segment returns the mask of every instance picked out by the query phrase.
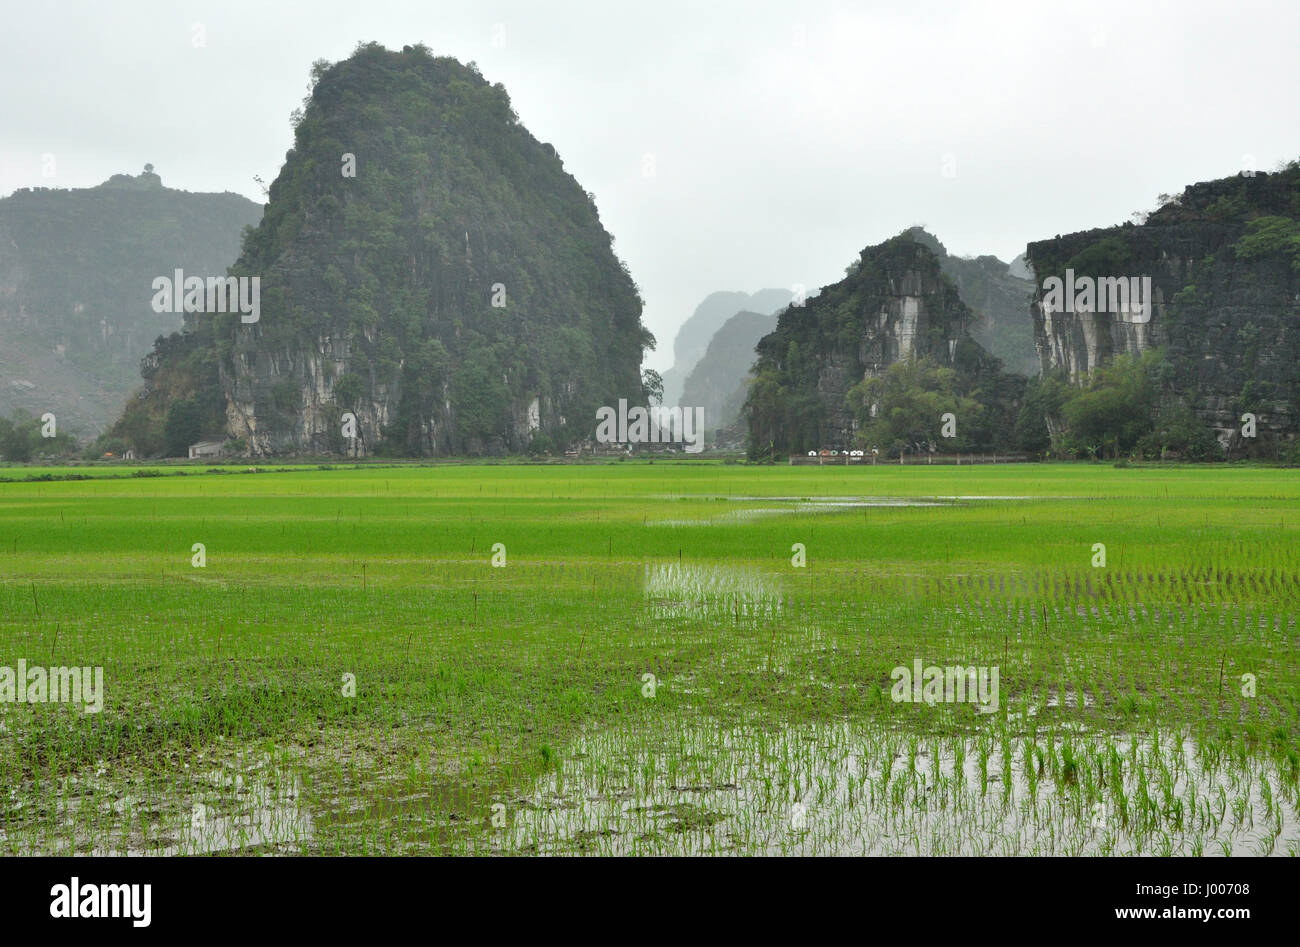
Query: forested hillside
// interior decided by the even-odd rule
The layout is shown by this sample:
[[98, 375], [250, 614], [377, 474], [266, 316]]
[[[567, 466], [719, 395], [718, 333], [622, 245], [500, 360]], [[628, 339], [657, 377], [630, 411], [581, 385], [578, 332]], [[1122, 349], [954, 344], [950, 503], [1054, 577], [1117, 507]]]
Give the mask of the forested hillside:
[[151, 281], [178, 268], [194, 275], [222, 275], [238, 255], [242, 230], [259, 221], [263, 207], [237, 194], [192, 193], [165, 187], [150, 165], [139, 176], [116, 175], [97, 187], [81, 189], [26, 188], [0, 201], [0, 355], [0, 415], [21, 409], [33, 415], [54, 412], [62, 429], [88, 436], [99, 433], [119, 415], [131, 391], [140, 385], [139, 364], [157, 337], [180, 328], [180, 314], [153, 312]]
[[[503, 86], [489, 84], [475, 69], [417, 46], [391, 52], [372, 42], [339, 64], [316, 63], [312, 90], [297, 121], [294, 146], [272, 186], [265, 218], [247, 240], [232, 275], [261, 278], [261, 318], [248, 326], [236, 314], [189, 317], [186, 331], [161, 342], [146, 370], [146, 390], [118, 424], [117, 432], [146, 453], [174, 453], [185, 440], [221, 435], [253, 455], [338, 451], [411, 455], [492, 454], [557, 447], [590, 434], [598, 406], [645, 398], [639, 364], [654, 339], [642, 324], [640, 292], [616, 255], [591, 198], [567, 172], [553, 146], [538, 141], [520, 124]], [[346, 412], [357, 417], [357, 439], [345, 443], [340, 420]]]

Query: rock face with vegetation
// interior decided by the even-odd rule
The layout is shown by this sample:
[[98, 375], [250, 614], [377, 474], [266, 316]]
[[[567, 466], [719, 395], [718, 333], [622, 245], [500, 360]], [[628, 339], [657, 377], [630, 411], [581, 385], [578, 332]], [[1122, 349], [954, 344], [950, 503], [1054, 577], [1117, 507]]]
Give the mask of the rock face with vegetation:
[[138, 176], [118, 174], [97, 187], [81, 189], [23, 189], [0, 202], [0, 415], [22, 410], [36, 416], [53, 412], [60, 430], [96, 436], [118, 416], [139, 379], [139, 362], [159, 335], [173, 332], [181, 326], [181, 315], [152, 310], [152, 281], [179, 268], [190, 274], [222, 275], [237, 256], [242, 231], [260, 220], [263, 207], [237, 194], [192, 193], [165, 187], [150, 166]]
[[962, 301], [972, 310], [976, 317], [970, 328], [971, 337], [990, 353], [1000, 359], [1007, 370], [1028, 376], [1037, 375], [1040, 370], [1033, 325], [1028, 309], [1034, 292], [1032, 276], [1019, 258], [1009, 264], [992, 255], [967, 258], [950, 255], [937, 237], [920, 227], [914, 227], [905, 232], [931, 249], [939, 259], [942, 271], [956, 285]]
[[[793, 297], [790, 290], [770, 287], [751, 294], [743, 291], [718, 291], [707, 296], [678, 330], [674, 340], [674, 364], [663, 373], [663, 405], [670, 406], [685, 404], [685, 384], [696, 366], [705, 355], [711, 341], [724, 324], [735, 315], [743, 311], [765, 315], [773, 314], [790, 303]], [[746, 371], [753, 360], [751, 352], [745, 367]]]
[[[943, 274], [939, 259], [925, 244], [906, 233], [864, 251], [842, 281], [824, 288], [802, 306], [791, 306], [780, 314], [777, 328], [758, 343], [754, 377], [745, 407], [751, 456], [780, 458], [786, 454], [824, 448], [846, 449], [859, 444], [859, 432], [881, 413], [881, 400], [862, 400], [864, 382], [884, 378], [895, 364], [922, 363], [926, 370], [898, 382], [925, 387], [938, 381], [956, 397], [972, 398], [990, 407], [980, 418], [958, 418], [963, 450], [996, 445], [998, 434], [1014, 417], [1018, 376], [1006, 376], [997, 360], [972, 339], [969, 329], [977, 317], [962, 301], [954, 284]], [[938, 438], [941, 420], [937, 415], [926, 431]], [[925, 441], [930, 435], [923, 431], [915, 436]], [[888, 442], [881, 449], [895, 449]]]
[[[1029, 376], [1039, 374], [1039, 364], [1028, 307], [1034, 287], [1028, 269], [1018, 261], [1008, 264], [990, 255], [967, 259], [948, 254], [941, 241], [920, 226], [904, 231], [905, 235], [930, 249], [939, 260], [941, 271], [956, 285], [960, 298], [973, 311], [969, 336], [1004, 363], [1008, 370]], [[706, 351], [686, 381], [680, 403], [704, 406], [711, 436], [720, 429], [721, 441], [743, 441], [743, 424], [738, 426], [756, 356], [754, 348], [758, 340], [776, 328], [776, 316], [743, 311], [719, 327]]]
[[[1297, 403], [1300, 398], [1300, 163], [1278, 172], [1239, 176], [1188, 186], [1181, 195], [1162, 197], [1162, 206], [1141, 222], [1030, 243], [1028, 250], [1038, 292], [1031, 310], [1042, 369], [1080, 385], [1098, 368], [1123, 355], [1136, 359], [1156, 353], [1150, 365], [1156, 405], [1190, 411], [1231, 453], [1267, 456], [1287, 451], [1298, 429]], [[1078, 277], [1150, 276], [1153, 300], [1149, 323], [1104, 312], [1045, 312], [1043, 284], [1050, 276], [1063, 277], [1068, 268]], [[1257, 415], [1256, 438], [1242, 438], [1242, 414]], [[1063, 432], [1069, 422], [1057, 413], [1048, 417], [1054, 434]]]
[[[493, 454], [559, 447], [594, 431], [597, 408], [625, 398], [644, 403], [641, 356], [655, 341], [642, 324], [640, 294], [600, 222], [592, 199], [566, 171], [553, 146], [538, 141], [519, 123], [503, 86], [489, 84], [474, 68], [414, 46], [395, 53], [370, 43], [339, 64], [316, 63], [311, 94], [297, 118], [294, 145], [273, 185], [263, 223], [247, 237], [231, 275], [261, 278], [261, 319], [242, 325], [238, 314], [189, 316], [186, 331], [163, 341], [145, 367], [146, 391], [116, 430], [150, 452], [174, 453], [187, 438], [226, 436], [253, 455], [342, 452], [414, 455]], [[356, 415], [356, 440], [344, 441], [342, 418]]]

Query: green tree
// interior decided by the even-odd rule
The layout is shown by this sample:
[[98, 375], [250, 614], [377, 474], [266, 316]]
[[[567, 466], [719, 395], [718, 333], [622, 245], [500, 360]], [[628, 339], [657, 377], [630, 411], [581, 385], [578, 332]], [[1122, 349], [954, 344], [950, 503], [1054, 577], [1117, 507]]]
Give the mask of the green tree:
[[16, 422], [5, 418], [0, 418], [0, 458], [10, 462], [26, 462], [31, 459], [33, 451], [33, 444], [29, 424], [21, 420]]
[[[915, 452], [925, 451], [960, 452], [975, 449], [970, 433], [981, 426], [984, 407], [976, 400], [957, 391], [957, 372], [925, 358], [894, 362], [882, 375], [868, 377], [848, 391], [848, 401], [858, 420], [858, 445], [895, 455], [900, 451]], [[944, 414], [951, 414], [956, 433], [951, 439], [943, 436]]]
[[1138, 447], [1142, 455], [1155, 459], [1167, 459], [1172, 455], [1185, 460], [1202, 461], [1221, 460], [1225, 452], [1213, 432], [1185, 402], [1175, 399], [1158, 407], [1151, 431], [1140, 440]]
[[748, 420], [748, 456], [754, 460], [772, 460], [779, 449], [778, 441], [788, 420], [786, 412], [789, 404], [789, 392], [781, 382], [780, 374], [772, 369], [759, 372], [750, 384], [744, 412]]
[[1142, 438], [1152, 430], [1156, 413], [1156, 373], [1163, 359], [1163, 353], [1151, 349], [1141, 357], [1123, 354], [1090, 373], [1085, 386], [1075, 391], [1061, 406], [1061, 416], [1066, 426], [1064, 446], [1079, 456], [1099, 458], [1117, 457], [1131, 453]]
[[1047, 454], [1053, 447], [1050, 435], [1048, 419], [1058, 417], [1062, 406], [1072, 393], [1068, 381], [1059, 375], [1044, 375], [1028, 380], [1024, 400], [1017, 417], [1014, 435], [1016, 449], [1040, 456]]
[[186, 398], [173, 403], [167, 410], [163, 427], [165, 455], [171, 457], [188, 457], [188, 447], [202, 438], [201, 413], [198, 403], [194, 398]]
[[643, 369], [642, 374], [642, 388], [648, 404], [661, 404], [663, 399], [664, 387], [661, 374], [652, 369]]

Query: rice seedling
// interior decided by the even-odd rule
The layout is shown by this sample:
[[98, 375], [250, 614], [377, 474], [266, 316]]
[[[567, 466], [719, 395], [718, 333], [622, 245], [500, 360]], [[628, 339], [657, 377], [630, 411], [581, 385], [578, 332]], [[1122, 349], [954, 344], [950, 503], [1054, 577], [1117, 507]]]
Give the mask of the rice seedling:
[[[141, 476], [34, 469], [0, 481], [0, 668], [103, 668], [102, 709], [67, 701], [0, 699], [0, 853], [317, 854], [1293, 854], [1300, 849], [1300, 672], [1296, 660], [1300, 554], [1293, 521], [1300, 487], [1291, 471], [1218, 467], [1131, 469], [1077, 465], [940, 468], [749, 467], [696, 462], [600, 465], [271, 467], [237, 475], [140, 467]], [[917, 660], [936, 667], [999, 669], [996, 709], [957, 699], [899, 701], [893, 673]], [[1092, 566], [1093, 543], [1107, 545], [1107, 566]]]

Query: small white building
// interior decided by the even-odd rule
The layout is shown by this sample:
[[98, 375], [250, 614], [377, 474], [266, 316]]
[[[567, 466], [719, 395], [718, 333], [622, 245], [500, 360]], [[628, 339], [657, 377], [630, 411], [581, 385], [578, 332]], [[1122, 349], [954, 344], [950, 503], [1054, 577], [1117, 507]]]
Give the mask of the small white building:
[[189, 459], [199, 459], [213, 457], [220, 457], [224, 455], [224, 441], [201, 441], [189, 446], [188, 451]]

